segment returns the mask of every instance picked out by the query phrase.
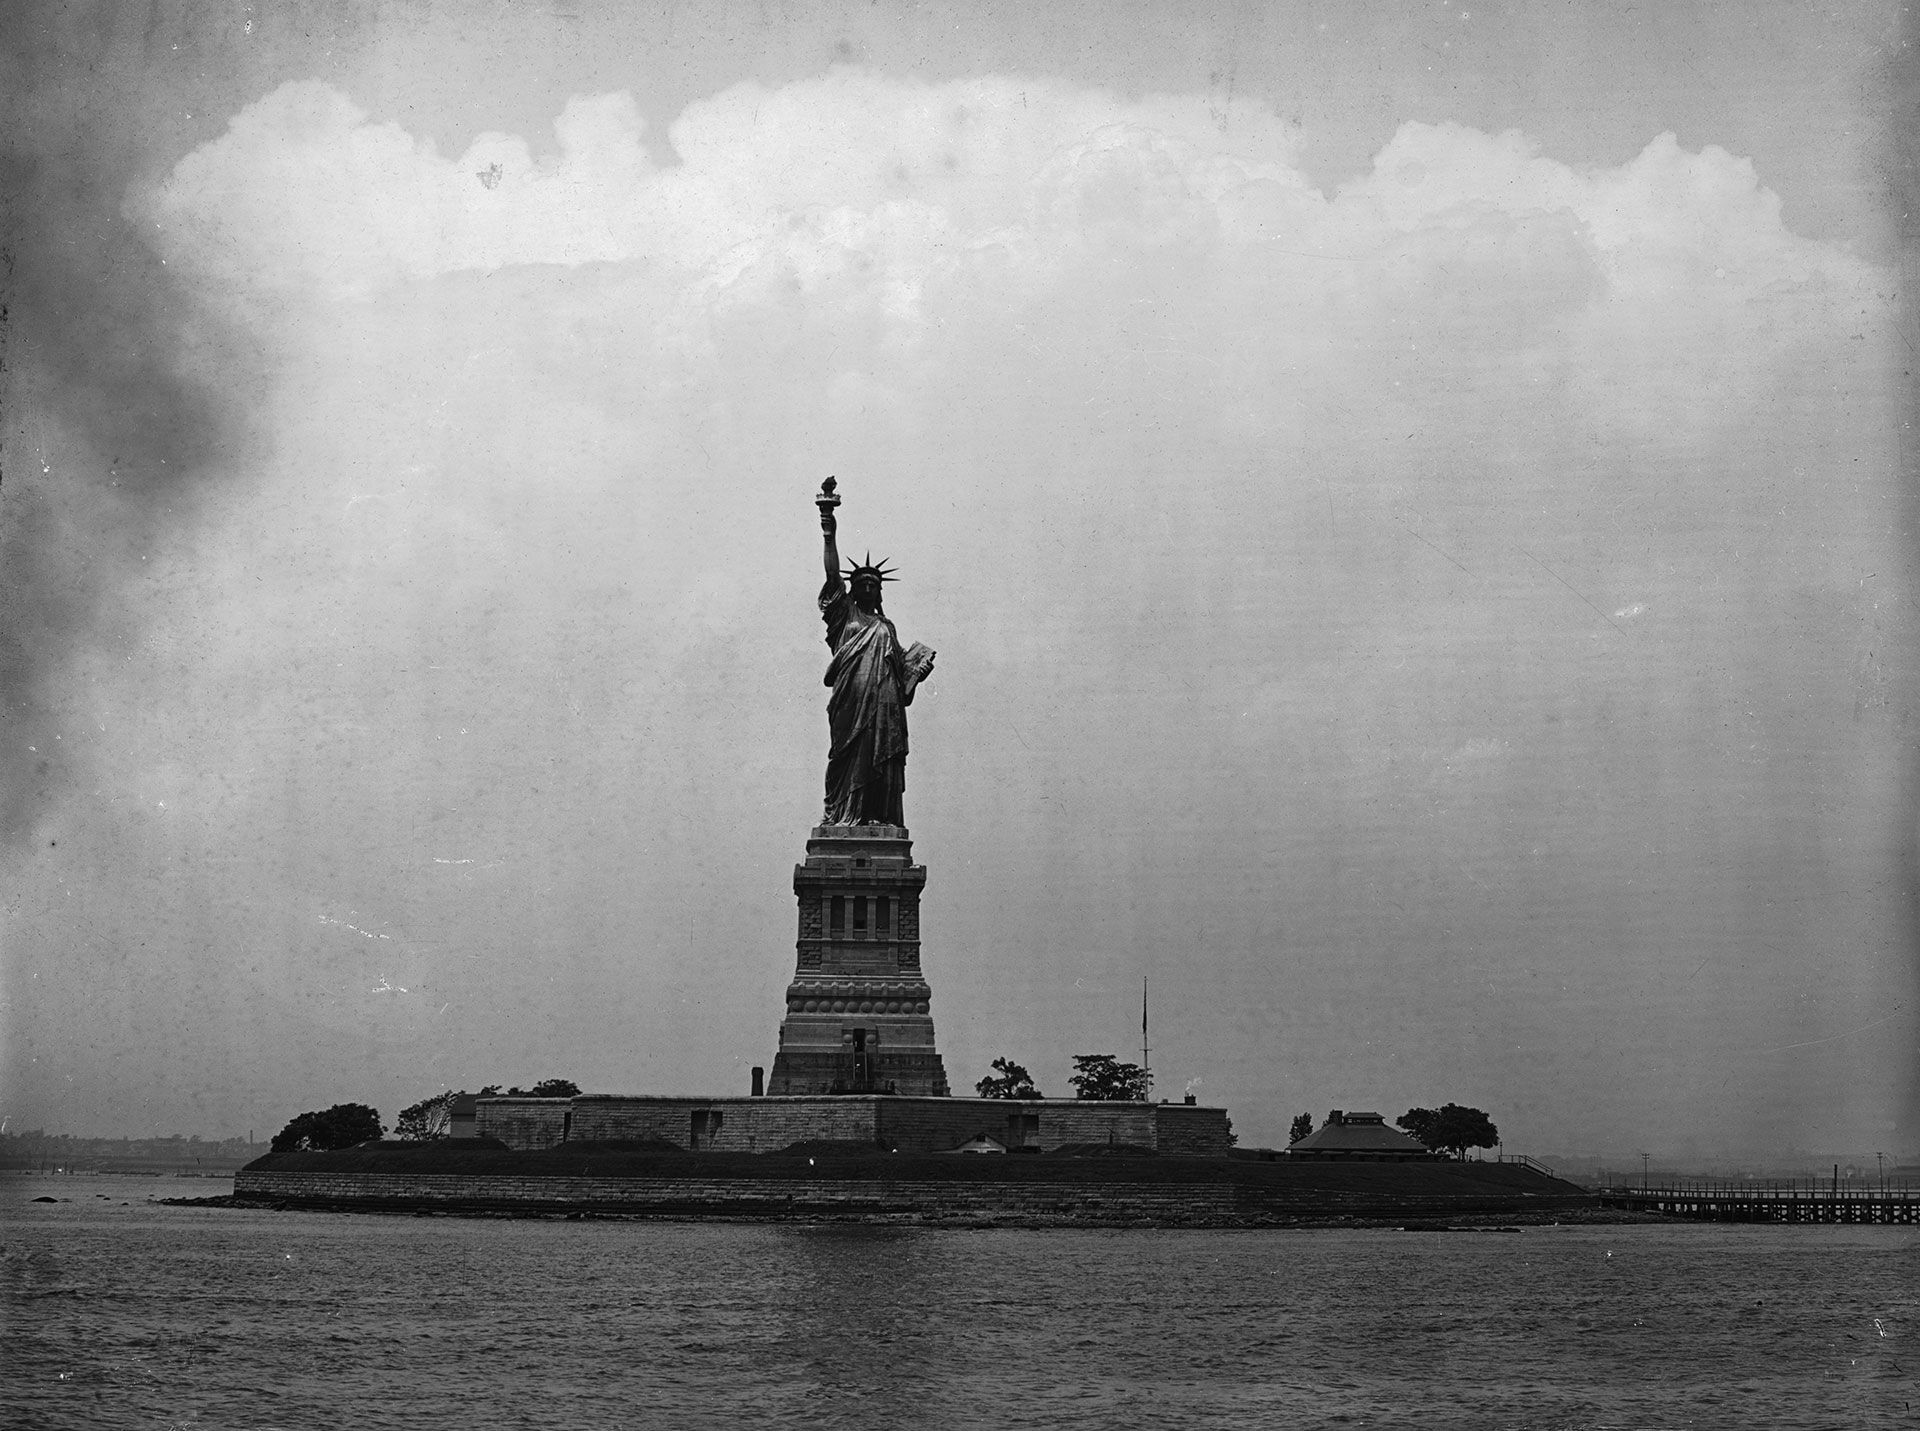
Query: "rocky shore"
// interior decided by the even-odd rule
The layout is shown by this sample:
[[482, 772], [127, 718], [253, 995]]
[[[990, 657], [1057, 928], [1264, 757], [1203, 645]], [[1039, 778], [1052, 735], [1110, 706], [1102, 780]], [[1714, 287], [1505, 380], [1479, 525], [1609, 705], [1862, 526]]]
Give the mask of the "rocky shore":
[[1180, 1158], [1137, 1153], [1025, 1156], [906, 1155], [871, 1149], [816, 1148], [771, 1154], [695, 1154], [649, 1146], [574, 1144], [533, 1153], [469, 1146], [377, 1144], [339, 1152], [270, 1154], [237, 1173], [233, 1198], [177, 1201], [271, 1208], [452, 1216], [882, 1221], [935, 1226], [1036, 1226], [1238, 1227], [1387, 1226], [1434, 1232], [1558, 1222], [1619, 1220], [1584, 1190], [1521, 1165], [1497, 1163], [1315, 1163], [1249, 1158]]

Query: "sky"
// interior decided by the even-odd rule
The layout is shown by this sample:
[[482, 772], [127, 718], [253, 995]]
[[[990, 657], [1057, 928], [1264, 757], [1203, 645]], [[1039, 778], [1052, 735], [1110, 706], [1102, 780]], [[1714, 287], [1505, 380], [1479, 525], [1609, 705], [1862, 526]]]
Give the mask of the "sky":
[[1911, 353], [1912, 19], [1904, 5], [522, 5], [321, 3], [19, 6], [6, 14], [5, 409], [0, 445], [0, 681], [5, 739], [0, 1112], [16, 1130], [268, 1136], [297, 1112], [563, 1076], [594, 1092], [740, 1092], [773, 1055], [795, 931], [790, 871], [818, 814], [826, 738], [816, 489], [837, 476], [843, 547], [898, 564], [887, 612], [940, 662], [915, 702], [905, 810], [928, 880], [922, 937], [939, 1043], [956, 1090], [1010, 1056], [1061, 1097], [1075, 1052], [1138, 1054], [1141, 980], [1149, 981], [1157, 1093], [1227, 1106], [1244, 1145], [1280, 1145], [1296, 1112], [1464, 1103], [1488, 1110], [1512, 1151], [1672, 1159], [1920, 1151]]

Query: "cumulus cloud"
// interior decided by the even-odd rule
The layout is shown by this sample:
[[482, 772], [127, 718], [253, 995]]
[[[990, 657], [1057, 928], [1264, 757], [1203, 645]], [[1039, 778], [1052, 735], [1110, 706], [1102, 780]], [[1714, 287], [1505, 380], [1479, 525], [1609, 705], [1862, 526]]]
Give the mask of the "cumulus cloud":
[[623, 272], [586, 279], [581, 328], [618, 329], [623, 363], [651, 357], [649, 380], [704, 377], [730, 326], [764, 324], [833, 355], [839, 391], [885, 394], [977, 347], [992, 318], [1068, 325], [1113, 344], [1096, 362], [1134, 361], [1183, 391], [1205, 378], [1204, 402], [1239, 428], [1298, 431], [1335, 418], [1358, 389], [1410, 414], [1490, 398], [1537, 407], [1542, 384], [1599, 427], [1660, 444], [1700, 431], [1723, 393], [1758, 383], [1780, 349], [1804, 346], [1809, 330], [1873, 320], [1872, 271], [1833, 246], [1797, 239], [1748, 162], [1711, 146], [1690, 154], [1664, 134], [1620, 167], [1580, 171], [1542, 155], [1525, 135], [1406, 123], [1363, 175], [1323, 195], [1294, 166], [1295, 133], [1273, 114], [1239, 107], [1229, 128], [1202, 97], [1118, 98], [1045, 80], [993, 77], [927, 86], [852, 70], [770, 91], [747, 83], [693, 106], [671, 127], [671, 154], [651, 153], [635, 103], [625, 94], [572, 99], [555, 123], [557, 150], [537, 159], [524, 139], [488, 133], [451, 159], [318, 82], [290, 83], [254, 104], [132, 205], [171, 264], [231, 300], [371, 301], [435, 277], [605, 264]]
[[[921, 88], [852, 72], [771, 92], [747, 83], [690, 108], [671, 130], [678, 164], [656, 167], [630, 95], [572, 99], [555, 124], [558, 154], [536, 162], [522, 138], [488, 133], [451, 160], [392, 123], [372, 125], [347, 96], [319, 82], [291, 82], [235, 116], [227, 134], [186, 158], [142, 205], [164, 243], [182, 258], [263, 284], [313, 283], [338, 293], [365, 294], [386, 281], [520, 264], [651, 258], [697, 268], [723, 267], [739, 245], [776, 243], [797, 217], [824, 210], [826, 230], [871, 237], [876, 227], [931, 242], [972, 244], [1067, 223], [1146, 222], [1143, 202], [1168, 214], [1191, 198], [1209, 203], [1258, 176], [1283, 177], [1292, 135], [1277, 119], [1240, 124], [1229, 143], [1199, 100], [1158, 99], [1131, 104], [1038, 81], [988, 79]], [[1131, 136], [1146, 143], [1146, 167], [1125, 157]]]
[[[1294, 167], [1294, 132], [1269, 112], [1238, 110], [1229, 130], [1201, 97], [1154, 97], [1132, 103], [1038, 79], [989, 78], [923, 86], [852, 70], [772, 92], [746, 83], [690, 108], [671, 129], [674, 162], [656, 163], [631, 96], [574, 98], [555, 122], [557, 153], [535, 160], [524, 138], [486, 133], [452, 159], [392, 123], [372, 124], [347, 96], [319, 82], [289, 83], [252, 105], [135, 204], [172, 260], [241, 283], [368, 297], [390, 282], [521, 265], [646, 260], [721, 282], [771, 260], [804, 284], [857, 258], [876, 282], [901, 288], [992, 253], [1039, 275], [1105, 250], [1191, 245], [1329, 300], [1447, 275], [1456, 294], [1540, 264], [1587, 299], [1574, 268], [1592, 266], [1607, 297], [1726, 306], [1778, 285], [1858, 282], [1863, 271], [1829, 246], [1795, 239], [1749, 163], [1711, 146], [1689, 154], [1664, 134], [1622, 167], [1580, 172], [1544, 156], [1519, 132], [1488, 136], [1453, 124], [1404, 124], [1364, 175], [1324, 197]], [[1326, 269], [1329, 261], [1365, 264], [1359, 272]]]
[[332, 295], [366, 295], [393, 280], [528, 263], [576, 264], [628, 256], [611, 223], [652, 170], [640, 140], [642, 122], [630, 96], [572, 101], [554, 124], [560, 152], [551, 162], [535, 163], [523, 138], [482, 134], [459, 159], [448, 160], [392, 123], [376, 125], [343, 93], [319, 82], [293, 82], [239, 113], [222, 138], [185, 157], [140, 211], [176, 260], [250, 284], [278, 288], [312, 285]]

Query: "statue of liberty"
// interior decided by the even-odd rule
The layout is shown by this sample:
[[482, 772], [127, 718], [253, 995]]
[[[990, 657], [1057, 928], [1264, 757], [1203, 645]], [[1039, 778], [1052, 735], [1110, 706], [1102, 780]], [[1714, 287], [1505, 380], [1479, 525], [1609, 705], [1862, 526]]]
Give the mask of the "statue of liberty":
[[829, 477], [817, 499], [824, 538], [825, 581], [818, 599], [832, 656], [823, 683], [832, 689], [828, 707], [831, 742], [825, 782], [824, 825], [905, 825], [902, 807], [908, 739], [906, 712], [917, 687], [932, 670], [935, 653], [918, 642], [903, 651], [893, 624], [882, 611], [882, 584], [895, 576], [870, 557], [843, 572], [836, 542], [835, 479]]

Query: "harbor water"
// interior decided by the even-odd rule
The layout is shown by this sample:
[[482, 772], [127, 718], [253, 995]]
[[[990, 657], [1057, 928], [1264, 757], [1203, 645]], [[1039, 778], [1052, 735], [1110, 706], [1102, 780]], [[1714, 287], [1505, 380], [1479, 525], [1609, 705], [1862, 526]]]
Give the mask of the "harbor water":
[[231, 1180], [9, 1175], [0, 1179], [0, 1303], [5, 1316], [0, 1418], [18, 1428], [202, 1428], [1025, 1427], [1821, 1428], [1920, 1425], [1920, 1232], [1890, 1226], [1590, 1225], [1466, 1231], [951, 1230], [874, 1225], [464, 1219], [170, 1207], [150, 1199], [225, 1193]]

